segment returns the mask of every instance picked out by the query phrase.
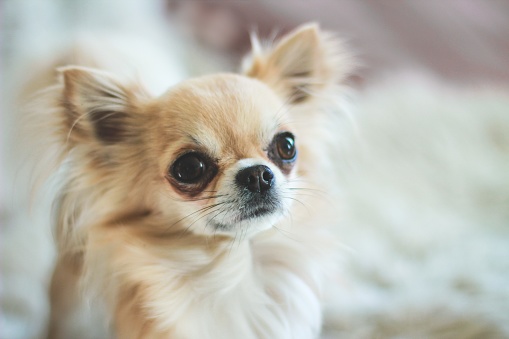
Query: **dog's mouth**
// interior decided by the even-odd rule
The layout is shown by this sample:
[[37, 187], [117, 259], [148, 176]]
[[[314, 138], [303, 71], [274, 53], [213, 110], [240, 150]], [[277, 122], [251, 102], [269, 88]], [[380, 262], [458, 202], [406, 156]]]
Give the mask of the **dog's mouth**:
[[276, 208], [273, 206], [261, 206], [263, 207], [259, 207], [245, 211], [242, 212], [239, 216], [236, 221], [240, 222], [241, 221], [257, 218], [266, 215], [270, 214], [274, 212]]
[[255, 221], [256, 220], [263, 217], [268, 217], [275, 214], [278, 210], [277, 206], [273, 205], [265, 205], [261, 206], [247, 208], [243, 208], [240, 213], [230, 220], [226, 221], [220, 220], [222, 221], [212, 220], [211, 223], [215, 229], [223, 231], [229, 231], [236, 228], [236, 226], [245, 222]]
[[282, 217], [289, 206], [283, 201], [279, 186], [273, 185], [268, 188], [259, 186], [257, 191], [250, 188], [235, 187], [233, 191], [227, 193], [225, 198], [222, 197], [215, 202], [220, 205], [207, 219], [206, 224], [212, 226], [212, 230], [223, 232], [230, 234], [235, 232], [240, 231], [244, 234], [253, 234], [270, 228]]

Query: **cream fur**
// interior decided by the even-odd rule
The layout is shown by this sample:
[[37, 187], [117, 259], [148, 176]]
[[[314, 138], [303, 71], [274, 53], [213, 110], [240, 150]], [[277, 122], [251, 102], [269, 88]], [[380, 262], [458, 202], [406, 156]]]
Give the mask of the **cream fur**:
[[[330, 209], [315, 193], [327, 191], [333, 177], [331, 161], [335, 152], [337, 114], [344, 109], [336, 85], [350, 69], [350, 63], [336, 40], [322, 33], [316, 25], [307, 25], [297, 29], [277, 44], [256, 52], [245, 64], [245, 75], [219, 74], [185, 81], [156, 98], [138, 84], [126, 82], [103, 70], [87, 68], [87, 64], [60, 68], [61, 82], [48, 90], [44, 98], [47, 109], [35, 111], [46, 123], [64, 166], [64, 184], [57, 202], [57, 234], [59, 257], [52, 285], [51, 338], [88, 337], [75, 322], [92, 318], [81, 313], [89, 302], [90, 315], [105, 319], [104, 334], [124, 338], [316, 338], [321, 330], [323, 289], [333, 274], [335, 241], [329, 229], [333, 221]], [[277, 213], [240, 222], [227, 231], [211, 230], [210, 221], [230, 223], [235, 219], [235, 210], [243, 207], [222, 197], [233, 197], [236, 189], [232, 183], [237, 170], [249, 164], [267, 164], [274, 172], [281, 203]], [[169, 166], [182, 149], [202, 149], [217, 161], [219, 171], [204, 191], [191, 195], [182, 192], [167, 178]], [[295, 134], [299, 154], [296, 166], [286, 174], [267, 158], [266, 146], [277, 132], [287, 130]], [[334, 200], [334, 192], [329, 192], [327, 197]]]

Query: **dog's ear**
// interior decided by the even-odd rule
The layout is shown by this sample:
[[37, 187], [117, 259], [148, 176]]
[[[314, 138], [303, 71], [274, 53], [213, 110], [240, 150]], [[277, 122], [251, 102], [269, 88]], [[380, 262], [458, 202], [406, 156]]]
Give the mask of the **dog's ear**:
[[82, 67], [67, 67], [59, 69], [63, 80], [63, 94], [62, 103], [64, 118], [64, 133], [67, 133], [67, 139], [76, 143], [91, 142], [98, 142], [104, 145], [111, 145], [123, 142], [131, 143], [136, 142], [136, 114], [134, 114], [137, 95], [135, 90], [123, 86], [109, 74], [100, 71]]
[[298, 103], [306, 101], [314, 95], [319, 95], [321, 91], [342, 80], [348, 75], [352, 67], [348, 53], [344, 51], [340, 41], [335, 39], [331, 35], [320, 30], [317, 24], [307, 24], [297, 28], [285, 36], [273, 46], [263, 49], [255, 35], [252, 35], [252, 43], [253, 47], [252, 54], [243, 61], [243, 72], [248, 76], [256, 78], [266, 83], [292, 103]]

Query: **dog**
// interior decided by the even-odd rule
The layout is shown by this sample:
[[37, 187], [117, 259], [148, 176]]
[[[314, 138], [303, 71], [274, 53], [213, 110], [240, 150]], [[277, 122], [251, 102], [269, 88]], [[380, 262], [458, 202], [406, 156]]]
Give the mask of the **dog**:
[[59, 81], [44, 93], [48, 108], [37, 107], [37, 113], [44, 122], [61, 170], [62, 188], [55, 200], [55, 221], [58, 256], [50, 288], [51, 310], [49, 338], [290, 338], [318, 338], [321, 333], [325, 290], [335, 286], [336, 251], [337, 241], [332, 229], [337, 221], [335, 199], [335, 169], [338, 150], [337, 123], [345, 109], [341, 84], [353, 69], [351, 58], [340, 40], [312, 23], [297, 28], [272, 44], [264, 45], [253, 36], [253, 51], [244, 59], [240, 74], [219, 73], [185, 80], [158, 96], [151, 95], [138, 81], [126, 81], [100, 67], [80, 64], [58, 68]]

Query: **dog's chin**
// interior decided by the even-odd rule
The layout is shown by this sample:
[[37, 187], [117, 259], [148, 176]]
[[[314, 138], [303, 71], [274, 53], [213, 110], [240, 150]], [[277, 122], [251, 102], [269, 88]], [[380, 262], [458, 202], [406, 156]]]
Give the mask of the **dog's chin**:
[[208, 224], [212, 227], [208, 228], [215, 234], [230, 235], [228, 236], [236, 237], [239, 235], [244, 238], [247, 238], [254, 235], [271, 228], [279, 221], [283, 218], [284, 213], [281, 209], [261, 207], [263, 208], [260, 208], [241, 213], [232, 218], [228, 219], [215, 220], [213, 219], [208, 221]]

